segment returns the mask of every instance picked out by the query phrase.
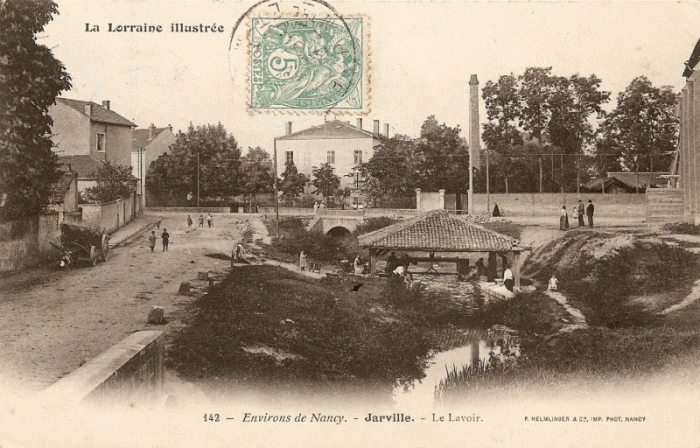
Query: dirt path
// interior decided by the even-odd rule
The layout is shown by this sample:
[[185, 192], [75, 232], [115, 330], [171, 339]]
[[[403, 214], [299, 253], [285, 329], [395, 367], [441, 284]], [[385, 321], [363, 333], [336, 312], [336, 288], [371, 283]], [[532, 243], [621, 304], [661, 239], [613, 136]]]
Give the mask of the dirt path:
[[[169, 251], [163, 253], [160, 238], [153, 254], [148, 247], [145, 233], [126, 246], [113, 249], [107, 262], [91, 267], [61, 270], [55, 267], [31, 270], [0, 280], [0, 383], [18, 381], [27, 394], [36, 393], [78, 367], [83, 360], [94, 357], [134, 331], [149, 329], [170, 331], [182, 324], [186, 306], [196, 297], [176, 295], [181, 281], [197, 279], [197, 272], [208, 271], [222, 275], [230, 268], [229, 257], [236, 241], [242, 240], [247, 225], [235, 215], [215, 215], [214, 227], [186, 229], [186, 214], [166, 214], [157, 235], [167, 228], [171, 238]], [[146, 323], [147, 313], [153, 305], [164, 306], [169, 323], [163, 326], [153, 326]], [[192, 286], [203, 288], [205, 283], [194, 281]]]

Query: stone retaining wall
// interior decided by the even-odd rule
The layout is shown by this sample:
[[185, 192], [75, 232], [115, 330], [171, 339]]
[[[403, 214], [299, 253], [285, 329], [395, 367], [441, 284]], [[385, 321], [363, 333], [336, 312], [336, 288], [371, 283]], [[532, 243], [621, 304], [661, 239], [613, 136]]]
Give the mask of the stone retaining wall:
[[136, 400], [141, 401], [158, 399], [163, 390], [164, 376], [164, 337], [162, 331], [141, 331], [132, 334], [74, 371], [45, 390], [38, 397], [40, 401], [46, 404], [64, 405], [85, 402], [92, 402]]

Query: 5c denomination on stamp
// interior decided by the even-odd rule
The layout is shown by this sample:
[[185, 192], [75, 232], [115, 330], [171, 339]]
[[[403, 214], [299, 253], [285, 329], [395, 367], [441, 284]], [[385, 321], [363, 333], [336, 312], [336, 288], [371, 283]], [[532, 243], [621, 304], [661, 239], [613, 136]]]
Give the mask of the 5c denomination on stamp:
[[290, 109], [299, 110], [349, 110], [360, 111], [363, 107], [363, 46], [363, 18], [270, 18], [254, 17], [251, 26], [251, 61], [250, 88], [251, 108], [258, 110]]

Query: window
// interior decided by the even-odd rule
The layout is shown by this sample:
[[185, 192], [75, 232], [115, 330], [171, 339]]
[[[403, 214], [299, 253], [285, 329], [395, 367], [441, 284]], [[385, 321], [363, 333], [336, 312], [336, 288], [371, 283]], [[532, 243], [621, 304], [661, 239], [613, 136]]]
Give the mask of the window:
[[293, 152], [291, 151], [286, 151], [286, 162], [292, 162], [293, 164]]
[[362, 150], [355, 150], [354, 153], [354, 166], [358, 166], [362, 164]]
[[330, 166], [331, 165], [335, 164], [335, 151], [327, 151], [327, 162]]
[[106, 150], [105, 143], [105, 133], [99, 133], [99, 131], [96, 135], [96, 150], [99, 152], [103, 152]]

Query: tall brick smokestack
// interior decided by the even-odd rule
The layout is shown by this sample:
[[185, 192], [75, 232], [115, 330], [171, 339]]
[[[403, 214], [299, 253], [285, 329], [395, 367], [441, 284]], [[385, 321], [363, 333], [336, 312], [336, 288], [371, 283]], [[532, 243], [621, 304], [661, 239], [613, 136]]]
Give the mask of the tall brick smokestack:
[[390, 134], [390, 127], [389, 123], [385, 123], [385, 134], [386, 138], [388, 138], [390, 137], [389, 132]]
[[469, 147], [471, 154], [473, 166], [478, 168], [481, 164], [480, 135], [479, 108], [479, 82], [476, 74], [472, 74], [469, 84], [470, 86], [470, 116], [469, 139]]

